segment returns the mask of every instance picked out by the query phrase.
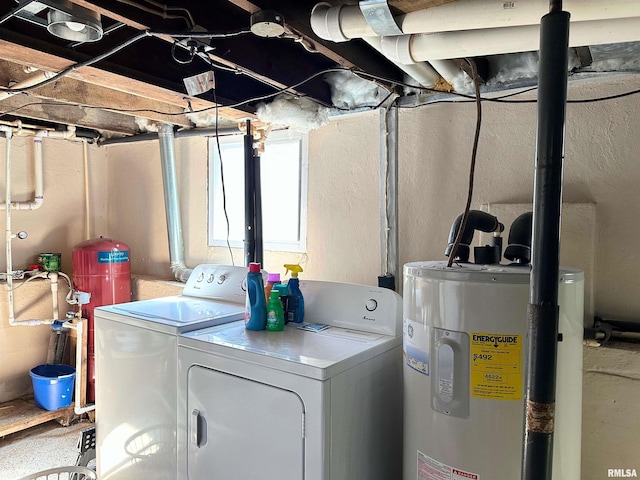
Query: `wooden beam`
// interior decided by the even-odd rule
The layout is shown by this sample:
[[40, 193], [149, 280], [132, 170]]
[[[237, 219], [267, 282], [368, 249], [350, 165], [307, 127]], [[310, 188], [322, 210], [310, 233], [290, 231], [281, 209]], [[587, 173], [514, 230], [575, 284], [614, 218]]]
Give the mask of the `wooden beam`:
[[[67, 77], [73, 79], [84, 81], [91, 84], [149, 99], [178, 106], [186, 110], [190, 106], [195, 110], [213, 108], [215, 103], [170, 90], [99, 69], [91, 66], [80, 68], [70, 73]], [[72, 61], [37, 50], [0, 39], [0, 58], [19, 64], [53, 72], [58, 72], [75, 63]], [[218, 110], [221, 118], [231, 120], [245, 118], [251, 114], [240, 110], [223, 107]]]
[[44, 100], [23, 95], [15, 95], [0, 102], [0, 115], [11, 115], [53, 123], [72, 125], [95, 130], [104, 130], [127, 135], [131, 135], [138, 132], [134, 117], [103, 110], [89, 109], [77, 106], [71, 106], [50, 100]]
[[[172, 104], [164, 103], [68, 78], [62, 78], [54, 83], [39, 88], [33, 91], [29, 96], [47, 100], [53, 100], [78, 105], [89, 105], [131, 116], [149, 119], [153, 121], [169, 123], [191, 128], [192, 124], [185, 115], [164, 115], [153, 112], [154, 111], [176, 114], [185, 113], [183, 108]], [[6, 87], [12, 82], [19, 82], [29, 77], [18, 64], [0, 60], [0, 84]], [[119, 112], [118, 109], [137, 110], [145, 110], [138, 112]], [[2, 108], [2, 101], [0, 101], [0, 108]]]

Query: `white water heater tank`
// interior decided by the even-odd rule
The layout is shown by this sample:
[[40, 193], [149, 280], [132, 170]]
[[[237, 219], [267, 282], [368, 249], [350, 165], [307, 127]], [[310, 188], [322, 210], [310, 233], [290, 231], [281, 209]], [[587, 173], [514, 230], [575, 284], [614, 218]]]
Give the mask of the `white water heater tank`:
[[[529, 266], [478, 265], [464, 264], [447, 267], [445, 262], [417, 262], [404, 265], [404, 330], [403, 335], [404, 357], [404, 480], [513, 480], [520, 479], [523, 443], [524, 387], [526, 376], [526, 341], [530, 270]], [[559, 289], [560, 318], [556, 381], [556, 398], [553, 467], [553, 480], [579, 480], [581, 454], [582, 364], [584, 276], [580, 270], [561, 269]]]

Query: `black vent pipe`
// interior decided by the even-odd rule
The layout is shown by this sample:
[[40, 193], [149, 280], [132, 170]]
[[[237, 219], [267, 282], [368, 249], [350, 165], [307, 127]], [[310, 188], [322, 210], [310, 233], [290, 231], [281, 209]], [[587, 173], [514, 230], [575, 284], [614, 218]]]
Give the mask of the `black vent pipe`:
[[523, 449], [522, 480], [550, 480], [552, 475], [553, 446], [558, 329], [559, 244], [565, 121], [567, 88], [568, 44], [570, 15], [562, 10], [562, 1], [551, 1], [550, 12], [541, 19], [541, 30], [539, 64], [537, 143], [535, 174], [532, 254], [532, 267], [530, 283], [530, 303], [528, 309], [528, 329], [527, 333], [528, 363], [526, 383], [526, 408]]
[[464, 214], [460, 214], [454, 221], [451, 228], [448, 240], [448, 245], [445, 251], [446, 256], [454, 255], [454, 260], [464, 263], [468, 262], [470, 253], [470, 247], [475, 231], [478, 230], [489, 233], [492, 232], [499, 232], [503, 231], [504, 227], [495, 216], [485, 212], [477, 210], [469, 210], [468, 219], [456, 252], [452, 252], [458, 232], [460, 229]]
[[244, 137], [244, 176], [245, 198], [245, 237], [244, 244], [245, 266], [249, 266], [250, 263], [255, 262], [255, 245], [256, 241], [255, 234], [255, 181], [253, 139], [251, 124], [250, 120], [246, 120], [246, 131]]
[[517, 217], [513, 222], [510, 228], [508, 238], [508, 244], [504, 253], [505, 258], [515, 263], [519, 264], [528, 265], [531, 259], [532, 226], [533, 216], [533, 212], [527, 212]]

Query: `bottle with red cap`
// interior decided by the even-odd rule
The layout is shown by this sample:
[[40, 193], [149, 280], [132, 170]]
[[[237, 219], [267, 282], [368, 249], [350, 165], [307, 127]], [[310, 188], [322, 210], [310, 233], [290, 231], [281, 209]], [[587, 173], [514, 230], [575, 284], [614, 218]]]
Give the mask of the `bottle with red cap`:
[[249, 272], [247, 276], [247, 292], [245, 316], [245, 327], [249, 330], [266, 330], [267, 312], [266, 299], [264, 293], [264, 285], [259, 263], [250, 263], [249, 268]]

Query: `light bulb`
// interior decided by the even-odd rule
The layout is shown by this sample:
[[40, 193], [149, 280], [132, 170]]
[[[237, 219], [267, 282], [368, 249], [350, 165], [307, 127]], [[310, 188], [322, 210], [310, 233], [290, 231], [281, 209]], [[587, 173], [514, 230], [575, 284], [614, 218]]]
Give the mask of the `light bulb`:
[[78, 22], [68, 21], [66, 22], [65, 23], [66, 27], [73, 31], [78, 32], [82, 31], [85, 27], [85, 25]]

